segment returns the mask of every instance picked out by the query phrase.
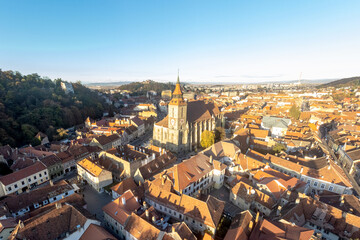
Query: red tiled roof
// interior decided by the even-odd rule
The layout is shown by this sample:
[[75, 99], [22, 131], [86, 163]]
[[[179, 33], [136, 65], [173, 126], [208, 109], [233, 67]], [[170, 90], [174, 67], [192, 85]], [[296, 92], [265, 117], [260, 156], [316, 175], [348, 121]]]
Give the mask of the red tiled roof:
[[[122, 225], [124, 226], [127, 219], [131, 214], [134, 211], [140, 208], [140, 205], [135, 198], [134, 195], [131, 190], [128, 190], [120, 197], [111, 202], [102, 208], [103, 211]], [[125, 199], [125, 204], [121, 203], [123, 198]]]
[[94, 224], [90, 224], [88, 228], [86, 230], [82, 235], [79, 240], [116, 240], [116, 239], [113, 235], [108, 232], [103, 228], [100, 226]]

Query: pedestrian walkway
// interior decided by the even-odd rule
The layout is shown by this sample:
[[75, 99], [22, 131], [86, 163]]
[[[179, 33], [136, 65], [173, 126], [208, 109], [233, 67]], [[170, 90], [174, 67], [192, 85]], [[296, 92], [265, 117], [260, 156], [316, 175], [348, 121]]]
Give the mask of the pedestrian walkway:
[[103, 221], [104, 219], [103, 210], [102, 212], [102, 207], [106, 205], [112, 201], [112, 197], [105, 192], [101, 193], [98, 192], [89, 185], [85, 185], [83, 193], [85, 201], [86, 201], [87, 205], [87, 210], [94, 215], [95, 215], [98, 220]]

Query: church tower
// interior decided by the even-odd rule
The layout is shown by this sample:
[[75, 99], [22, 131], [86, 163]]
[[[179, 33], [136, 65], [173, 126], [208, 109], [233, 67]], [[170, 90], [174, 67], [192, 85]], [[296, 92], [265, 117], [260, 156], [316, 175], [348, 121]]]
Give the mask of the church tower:
[[185, 151], [188, 145], [188, 140], [187, 117], [187, 102], [184, 101], [179, 80], [179, 75], [177, 81], [173, 95], [172, 99], [168, 105], [168, 136], [164, 138], [168, 138], [167, 143], [167, 148], [174, 152], [181, 152]]
[[172, 99], [169, 104], [168, 107], [168, 125], [170, 129], [181, 130], [185, 129], [187, 120], [187, 103], [184, 101], [179, 79], [178, 75], [177, 81], [173, 95]]

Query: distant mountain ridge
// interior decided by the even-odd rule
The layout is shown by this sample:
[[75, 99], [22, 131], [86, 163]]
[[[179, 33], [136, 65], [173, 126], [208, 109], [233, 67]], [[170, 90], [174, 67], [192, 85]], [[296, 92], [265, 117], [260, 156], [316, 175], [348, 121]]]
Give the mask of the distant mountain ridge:
[[128, 84], [132, 82], [130, 81], [119, 81], [117, 82], [103, 82], [87, 83], [82, 83], [86, 86], [118, 86]]
[[[298, 80], [283, 80], [281, 81], [268, 81], [255, 83], [253, 82], [250, 83], [243, 81], [228, 82], [220, 81], [216, 82], [212, 81], [181, 81], [182, 84], [194, 84], [198, 85], [205, 84], [228, 85], [232, 84], [234, 85], [255, 84], [285, 84], [296, 83], [300, 81]], [[86, 86], [91, 87], [100, 86], [104, 87], [115, 86], [120, 86], [137, 82], [140, 82], [138, 81], [119, 81], [117, 82], [104, 82], [86, 83], [82, 83]], [[303, 79], [304, 80], [300, 80], [301, 84], [320, 84], [327, 83], [331, 81], [334, 81], [336, 79], [315, 79], [311, 80]], [[161, 81], [157, 81], [149, 80], [151, 81], [159, 83], [168, 84], [165, 82]], [[174, 81], [169, 81], [172, 82]]]
[[360, 86], [360, 76], [355, 77], [345, 78], [337, 80], [324, 84], [320, 85], [319, 88], [334, 87], [341, 87], [356, 86]]
[[137, 82], [133, 82], [123, 85], [119, 86], [117, 89], [130, 91], [132, 94], [137, 95], [144, 95], [149, 91], [154, 91], [158, 93], [159, 94], [164, 90], [171, 90], [174, 88], [174, 84], [169, 82], [170, 83], [166, 83], [156, 82], [152, 80], [145, 80], [147, 81]]

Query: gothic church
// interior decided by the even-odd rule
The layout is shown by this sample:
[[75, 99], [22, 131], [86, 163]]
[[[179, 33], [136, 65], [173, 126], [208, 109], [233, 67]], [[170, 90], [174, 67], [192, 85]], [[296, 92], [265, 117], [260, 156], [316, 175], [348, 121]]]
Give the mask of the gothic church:
[[176, 153], [185, 152], [196, 150], [200, 145], [201, 134], [204, 130], [213, 131], [218, 126], [224, 126], [223, 116], [215, 103], [208, 103], [199, 100], [193, 101], [186, 101], [183, 99], [183, 95], [178, 77], [175, 89], [173, 93], [173, 97], [168, 105], [168, 115], [162, 120], [156, 123], [155, 123], [153, 131], [153, 144]]

